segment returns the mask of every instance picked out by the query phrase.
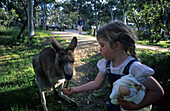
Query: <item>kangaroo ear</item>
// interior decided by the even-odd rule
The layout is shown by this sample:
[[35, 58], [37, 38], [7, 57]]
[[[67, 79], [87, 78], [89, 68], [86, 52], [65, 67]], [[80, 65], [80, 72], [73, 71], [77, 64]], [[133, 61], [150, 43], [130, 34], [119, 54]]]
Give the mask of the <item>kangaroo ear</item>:
[[77, 45], [77, 37], [73, 37], [73, 38], [70, 44], [67, 49], [74, 51], [74, 50]]
[[56, 38], [55, 40], [54, 36], [49, 37], [51, 38], [51, 43], [56, 52], [62, 49], [62, 46], [58, 43], [60, 42], [56, 41]]

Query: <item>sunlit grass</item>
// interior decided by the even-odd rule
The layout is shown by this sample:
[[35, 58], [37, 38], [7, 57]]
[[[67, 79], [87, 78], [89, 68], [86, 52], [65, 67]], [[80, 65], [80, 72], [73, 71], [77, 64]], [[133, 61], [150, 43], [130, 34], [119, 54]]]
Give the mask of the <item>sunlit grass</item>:
[[168, 48], [170, 48], [170, 40], [164, 41], [160, 41], [157, 43], [151, 43], [147, 40], [143, 40], [145, 41], [137, 41], [137, 43], [147, 45], [151, 45], [163, 47]]

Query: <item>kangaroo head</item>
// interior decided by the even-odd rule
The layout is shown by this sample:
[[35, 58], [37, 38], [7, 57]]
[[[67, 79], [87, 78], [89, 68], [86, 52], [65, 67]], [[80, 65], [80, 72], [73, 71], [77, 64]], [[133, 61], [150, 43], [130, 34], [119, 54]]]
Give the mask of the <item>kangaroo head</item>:
[[54, 37], [51, 37], [51, 43], [56, 53], [55, 64], [56, 69], [59, 70], [61, 71], [59, 72], [62, 72], [66, 80], [68, 80], [72, 79], [74, 68], [74, 57], [73, 53], [75, 48], [77, 45], [77, 38], [75, 37], [74, 36], [71, 42], [67, 48], [65, 49], [63, 49], [61, 45], [57, 42], [59, 41], [56, 41]]

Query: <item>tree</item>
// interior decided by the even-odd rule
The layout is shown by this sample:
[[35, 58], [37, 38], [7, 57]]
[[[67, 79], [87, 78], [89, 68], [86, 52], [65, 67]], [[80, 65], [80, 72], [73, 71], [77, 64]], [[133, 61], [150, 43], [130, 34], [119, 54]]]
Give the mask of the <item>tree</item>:
[[[145, 36], [151, 43], [156, 42], [156, 43], [158, 42], [162, 39], [164, 39], [164, 34], [163, 36], [162, 30], [165, 31], [167, 31], [168, 27], [167, 25], [168, 21], [168, 11], [169, 3], [167, 1], [163, 0], [156, 0], [158, 1], [153, 0], [149, 1], [145, 0], [138, 1], [134, 0], [131, 0], [130, 5], [129, 3], [129, 8], [127, 12], [128, 18], [129, 20], [132, 19], [136, 25], [138, 29], [138, 33], [141, 35], [148, 34]], [[145, 30], [141, 30], [142, 28], [144, 29], [145, 27]]]
[[114, 8], [115, 2], [114, 0], [109, 0], [108, 3], [108, 5], [107, 6], [110, 13], [111, 18], [112, 22], [114, 19], [113, 15], [113, 11], [115, 7]]
[[34, 34], [34, 30], [33, 17], [33, 0], [28, 0], [28, 34], [29, 38], [32, 38]]
[[23, 25], [17, 37], [17, 40], [22, 38], [22, 36], [27, 25], [28, 18], [27, 14], [27, 10], [23, 0], [20, 0], [21, 3], [24, 9], [25, 15], [26, 17]]

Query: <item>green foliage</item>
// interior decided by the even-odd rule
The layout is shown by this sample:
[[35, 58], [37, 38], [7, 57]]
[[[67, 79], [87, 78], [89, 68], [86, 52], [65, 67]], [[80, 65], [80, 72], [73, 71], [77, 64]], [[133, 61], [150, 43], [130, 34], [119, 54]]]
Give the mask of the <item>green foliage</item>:
[[0, 17], [3, 18], [1, 22], [3, 22], [3, 25], [5, 25], [7, 29], [8, 28], [9, 28], [11, 22], [14, 21], [15, 21], [16, 18], [20, 16], [16, 13], [16, 10], [12, 8], [10, 11], [6, 12], [2, 9], [1, 8], [2, 14], [4, 16]]
[[15, 42], [19, 33], [20, 29], [16, 27], [6, 28], [5, 26], [1, 25], [0, 28], [0, 44], [10, 44]]
[[168, 52], [160, 53], [162, 52], [157, 52], [149, 50], [138, 50], [138, 54], [140, 59], [141, 59], [142, 63], [145, 64], [150, 67], [154, 69], [155, 73], [153, 76], [160, 82], [163, 87], [169, 87], [168, 83], [169, 79], [170, 75], [169, 77], [170, 67], [170, 54]]
[[130, 4], [129, 5], [128, 10], [126, 13], [129, 22], [134, 22], [138, 29], [138, 31], [139, 39], [143, 39], [143, 38], [148, 40], [153, 43], [155, 42], [156, 43], [160, 41], [161, 39], [161, 38], [165, 40], [166, 39], [166, 35], [165, 37], [162, 33], [163, 30], [166, 34], [167, 33], [169, 28], [168, 21], [169, 17], [168, 19], [169, 2], [168, 1], [164, 1], [156, 2], [154, 0], [148, 1], [134, 1], [132, 0]]

